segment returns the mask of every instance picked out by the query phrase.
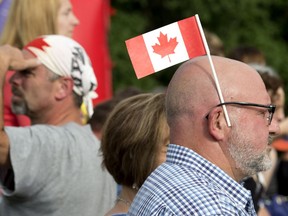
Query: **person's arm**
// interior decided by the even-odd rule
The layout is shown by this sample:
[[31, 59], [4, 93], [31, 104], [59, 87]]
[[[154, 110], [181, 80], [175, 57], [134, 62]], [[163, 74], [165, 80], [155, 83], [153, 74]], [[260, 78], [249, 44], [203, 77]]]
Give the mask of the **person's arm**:
[[12, 47], [8, 45], [3, 45], [5, 46], [0, 46], [0, 166], [10, 166], [9, 149], [9, 139], [4, 129], [4, 118], [3, 111], [4, 107], [3, 98], [3, 89], [5, 81], [5, 76], [8, 69], [15, 70], [23, 70], [27, 68], [34, 67], [35, 67], [39, 64], [37, 60], [33, 59], [25, 60], [22, 53], [19, 49]]

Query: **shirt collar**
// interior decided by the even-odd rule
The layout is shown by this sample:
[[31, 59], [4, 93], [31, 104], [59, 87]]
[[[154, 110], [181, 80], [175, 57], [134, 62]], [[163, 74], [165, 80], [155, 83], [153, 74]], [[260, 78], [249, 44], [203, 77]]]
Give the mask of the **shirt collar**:
[[210, 182], [220, 189], [220, 190], [224, 192], [229, 196], [235, 201], [236, 201], [239, 206], [244, 209], [251, 200], [251, 193], [247, 190], [240, 184], [233, 179], [221, 169], [204, 158], [192, 150], [188, 148], [181, 146], [173, 144], [169, 144], [167, 155], [166, 163], [171, 163], [193, 169], [198, 174], [205, 177]]

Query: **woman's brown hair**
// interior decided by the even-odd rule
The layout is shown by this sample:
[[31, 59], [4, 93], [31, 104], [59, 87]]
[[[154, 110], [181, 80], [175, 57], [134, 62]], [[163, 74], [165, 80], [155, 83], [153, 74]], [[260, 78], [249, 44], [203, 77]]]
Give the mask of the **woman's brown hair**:
[[134, 184], [140, 187], [153, 170], [158, 166], [158, 157], [161, 147], [165, 142], [168, 143], [169, 129], [167, 124], [165, 110], [165, 97], [163, 93], [154, 94], [142, 94], [128, 98], [119, 103], [113, 110], [104, 126], [101, 144], [101, 148], [103, 155], [103, 163], [107, 169], [112, 175], [117, 183], [123, 185], [131, 187]]

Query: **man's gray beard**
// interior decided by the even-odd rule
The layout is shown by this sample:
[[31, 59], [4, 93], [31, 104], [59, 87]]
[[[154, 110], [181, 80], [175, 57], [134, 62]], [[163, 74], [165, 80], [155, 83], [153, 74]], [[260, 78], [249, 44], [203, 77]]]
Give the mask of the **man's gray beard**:
[[21, 114], [25, 114], [23, 115], [27, 114], [27, 107], [25, 103], [24, 102], [18, 103], [13, 103], [12, 101], [11, 108], [11, 109], [14, 114], [19, 114], [17, 115]]
[[269, 153], [267, 149], [261, 153], [256, 155], [252, 152], [256, 150], [252, 148], [251, 149], [252, 142], [246, 137], [242, 135], [243, 136], [240, 135], [239, 130], [235, 127], [229, 139], [229, 151], [236, 164], [236, 165], [242, 172], [246, 177], [251, 176], [259, 172], [267, 170], [272, 167], [272, 162], [270, 158]]

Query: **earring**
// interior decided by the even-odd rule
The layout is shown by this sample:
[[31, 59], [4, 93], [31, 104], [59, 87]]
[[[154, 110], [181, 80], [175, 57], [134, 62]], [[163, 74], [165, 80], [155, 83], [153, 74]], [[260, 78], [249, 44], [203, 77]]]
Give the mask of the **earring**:
[[132, 189], [137, 190], [139, 190], [139, 188], [135, 182], [132, 186]]

